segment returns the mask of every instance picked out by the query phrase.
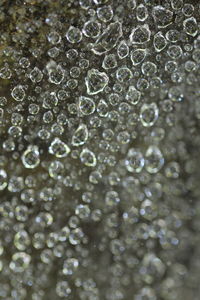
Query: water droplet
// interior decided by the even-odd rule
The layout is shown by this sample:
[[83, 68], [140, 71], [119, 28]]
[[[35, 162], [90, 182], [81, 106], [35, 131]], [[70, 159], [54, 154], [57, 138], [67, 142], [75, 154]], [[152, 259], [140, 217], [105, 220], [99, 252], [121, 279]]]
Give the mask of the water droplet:
[[183, 27], [186, 33], [191, 36], [195, 37], [197, 35], [198, 31], [198, 25], [196, 19], [194, 17], [190, 17], [192, 18], [189, 18], [183, 21]]
[[74, 274], [74, 273], [77, 269], [79, 265], [79, 261], [75, 258], [70, 258], [66, 260], [65, 260], [63, 265], [63, 269], [62, 271], [64, 275], [70, 275]]
[[103, 61], [102, 66], [104, 69], [112, 69], [117, 67], [117, 63], [116, 56], [113, 54], [110, 54], [106, 55]]
[[126, 158], [125, 163], [126, 167], [129, 172], [140, 173], [144, 166], [145, 162], [144, 158], [142, 154], [138, 149], [132, 148], [128, 151], [128, 154]]
[[82, 32], [79, 30], [80, 29], [73, 26], [70, 26], [70, 27], [67, 32], [66, 35], [67, 40], [72, 44], [79, 43], [82, 39]]
[[164, 164], [164, 158], [160, 150], [157, 146], [149, 146], [149, 147], [146, 152], [145, 157], [145, 167], [148, 172], [152, 174], [156, 173], [161, 169]]
[[22, 230], [18, 232], [15, 235], [14, 240], [14, 244], [17, 249], [23, 251], [30, 245], [30, 239], [28, 233], [24, 230]]
[[101, 24], [95, 21], [89, 21], [85, 23], [83, 29], [83, 33], [86, 37], [93, 38], [97, 38], [99, 36], [101, 27]]
[[75, 146], [80, 146], [86, 143], [86, 142], [88, 138], [88, 130], [86, 125], [84, 124], [83, 124], [79, 125], [79, 126], [75, 132], [72, 137], [72, 145]]
[[132, 51], [131, 52], [130, 57], [133, 64], [135, 66], [143, 62], [147, 54], [147, 53], [146, 49], [137, 49]]
[[117, 44], [119, 40], [119, 39], [122, 35], [122, 27], [121, 23], [117, 21], [118, 22], [112, 23], [105, 29], [105, 30], [95, 43], [91, 45], [92, 47], [91, 49], [95, 54], [100, 55], [101, 55], [106, 52], [109, 51], [114, 48]]
[[53, 179], [59, 180], [63, 177], [64, 169], [64, 168], [63, 164], [59, 161], [56, 160], [56, 161], [51, 162], [50, 166], [49, 164], [49, 173], [50, 177], [55, 178]]
[[129, 55], [129, 48], [126, 42], [127, 41], [122, 40], [119, 44], [117, 49], [117, 53], [120, 59], [123, 59]]
[[158, 32], [154, 35], [154, 39], [153, 43], [154, 47], [157, 52], [160, 52], [166, 47], [167, 43], [167, 42], [163, 34], [161, 33], [163, 32]]
[[58, 138], [56, 137], [52, 142], [49, 148], [49, 153], [54, 155], [58, 158], [62, 158], [67, 156], [69, 154], [70, 150], [70, 148], [63, 142]]
[[103, 91], [107, 84], [108, 84], [109, 78], [106, 73], [98, 71], [97, 69], [92, 69], [88, 71], [87, 76], [85, 79], [85, 81], [87, 89], [87, 93], [90, 95], [94, 95], [99, 93]]
[[27, 168], [32, 169], [37, 167], [38, 166], [40, 162], [39, 151], [37, 146], [33, 146], [31, 145], [29, 146], [28, 146], [27, 150], [25, 150], [22, 156], [22, 162], [26, 169]]
[[84, 115], [90, 115], [94, 113], [96, 106], [95, 108], [95, 104], [94, 101], [90, 98], [82, 96], [79, 99], [79, 106], [80, 112]]
[[150, 104], [143, 104], [140, 111], [140, 119], [144, 127], [149, 127], [153, 126], [158, 118], [159, 112], [159, 110], [156, 103], [152, 103]]
[[96, 158], [94, 153], [90, 150], [86, 148], [84, 149], [83, 149], [80, 155], [80, 159], [83, 164], [89, 167], [93, 167], [96, 166]]
[[36, 67], [30, 72], [29, 77], [30, 78], [32, 82], [37, 83], [41, 81], [43, 77], [43, 75], [39, 68]]
[[19, 86], [14, 87], [11, 93], [12, 97], [17, 101], [20, 102], [24, 100], [25, 96], [25, 92], [22, 86], [21, 85], [17, 85]]
[[129, 103], [133, 104], [134, 105], [138, 104], [138, 103], [140, 100], [141, 96], [141, 92], [137, 90], [134, 86], [130, 86], [127, 92], [126, 96], [126, 100], [130, 102]]
[[139, 4], [136, 9], [136, 16], [138, 20], [139, 21], [143, 22], [144, 21], [147, 19], [148, 15], [148, 11], [146, 6], [142, 4]]
[[173, 12], [169, 10], [164, 7], [159, 5], [154, 7], [153, 8], [152, 14], [155, 22], [159, 29], [160, 28], [164, 28], [168, 26], [172, 23], [173, 19]]
[[105, 6], [107, 5], [100, 7], [97, 9], [97, 15], [100, 21], [101, 20], [103, 22], [108, 22], [112, 20], [113, 16], [113, 10], [111, 5], [109, 5]]
[[0, 169], [0, 191], [4, 190], [6, 188], [7, 184], [7, 173], [4, 171], [6, 170]]
[[143, 44], [148, 42], [149, 41], [150, 41], [151, 32], [148, 25], [146, 24], [142, 25], [139, 25], [135, 28], [132, 31], [130, 37], [130, 42], [133, 44]]
[[24, 272], [24, 271], [29, 265], [31, 260], [31, 256], [24, 252], [17, 252], [12, 256], [12, 260], [10, 264], [10, 269], [17, 273], [19, 273]]

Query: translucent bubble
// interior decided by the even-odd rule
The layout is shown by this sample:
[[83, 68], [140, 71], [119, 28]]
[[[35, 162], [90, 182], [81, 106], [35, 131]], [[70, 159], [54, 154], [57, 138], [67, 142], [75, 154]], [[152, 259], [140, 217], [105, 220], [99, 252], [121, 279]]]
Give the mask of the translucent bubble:
[[128, 171], [131, 172], [136, 173], [140, 173], [142, 170], [144, 166], [145, 162], [144, 158], [142, 154], [139, 150], [135, 148], [130, 148], [132, 149], [129, 149], [127, 156], [125, 160], [125, 164]]
[[34, 146], [30, 145], [24, 152], [22, 155], [22, 162], [26, 169], [27, 168], [32, 169], [37, 167], [38, 166], [40, 162], [39, 151], [37, 146]]
[[33, 189], [25, 189], [21, 194], [21, 200], [25, 203], [33, 203], [35, 200], [35, 190]]
[[44, 249], [41, 253], [40, 255], [41, 259], [42, 262], [46, 264], [50, 264], [53, 258], [53, 255], [52, 250], [48, 249]]
[[139, 25], [135, 28], [132, 31], [130, 37], [130, 42], [133, 44], [142, 44], [146, 43], [150, 41], [151, 32], [148, 25], [146, 24], [142, 25]]
[[72, 145], [77, 147], [82, 145], [86, 143], [88, 139], [88, 130], [86, 125], [84, 124], [80, 124], [79, 126], [74, 133], [72, 137]]
[[86, 148], [84, 148], [81, 153], [80, 155], [80, 159], [83, 164], [89, 167], [93, 167], [96, 166], [96, 162], [97, 163], [95, 154], [90, 150]]
[[54, 45], [59, 44], [61, 41], [61, 37], [58, 32], [54, 31], [52, 31], [48, 34], [47, 38], [50, 43]]
[[192, 18], [189, 18], [183, 21], [183, 27], [185, 32], [189, 35], [195, 37], [197, 35], [198, 31], [198, 25], [196, 19], [194, 17], [190, 17]]
[[76, 245], [80, 244], [82, 239], [84, 236], [83, 231], [79, 228], [75, 228], [77, 229], [73, 229], [70, 234], [69, 237], [69, 241], [71, 245]]
[[28, 209], [25, 205], [18, 205], [15, 209], [15, 216], [18, 221], [23, 222], [27, 221], [28, 217], [29, 214]]
[[79, 67], [84, 70], [88, 68], [90, 64], [89, 60], [85, 59], [81, 59], [79, 62]]
[[48, 109], [52, 108], [58, 104], [58, 99], [56, 93], [54, 92], [48, 93], [50, 92], [46, 92], [43, 96], [43, 101], [42, 106], [47, 109]]
[[70, 275], [74, 274], [74, 273], [77, 269], [79, 265], [79, 261], [75, 258], [70, 258], [66, 260], [65, 260], [63, 265], [63, 269], [62, 271], [64, 275]]
[[120, 201], [119, 194], [115, 191], [110, 191], [106, 193], [105, 198], [105, 202], [107, 206], [112, 207], [117, 205]]
[[44, 228], [44, 227], [48, 227], [49, 226], [53, 223], [53, 218], [51, 214], [47, 212], [40, 212], [35, 218], [35, 222], [40, 225], [40, 226]]
[[75, 49], [70, 49], [66, 52], [66, 56], [68, 60], [73, 61], [78, 57], [78, 51]]
[[178, 30], [169, 30], [168, 32], [167, 30], [166, 36], [165, 34], [167, 40], [173, 43], [177, 43], [175, 42], [179, 41], [180, 37], [180, 34]]
[[144, 127], [149, 127], [153, 126], [158, 118], [159, 114], [159, 110], [156, 103], [153, 103], [149, 104], [143, 104], [140, 111], [140, 118], [141, 122]]
[[85, 23], [83, 29], [83, 34], [87, 37], [92, 38], [96, 38], [100, 35], [101, 25], [99, 22], [95, 21], [89, 21]]
[[57, 58], [58, 57], [60, 53], [60, 49], [58, 47], [54, 47], [50, 49], [49, 49], [47, 53], [51, 58]]
[[178, 10], [182, 8], [183, 4], [183, 0], [171, 0], [171, 5], [174, 10]]
[[17, 85], [19, 86], [14, 87], [11, 93], [12, 97], [17, 101], [19, 102], [23, 101], [25, 97], [25, 93], [24, 89], [21, 85]]
[[66, 281], [59, 281], [56, 286], [56, 292], [59, 297], [68, 297], [70, 295], [71, 291], [71, 289], [68, 282]]
[[30, 66], [30, 62], [28, 58], [26, 57], [22, 57], [21, 59], [20, 57], [19, 64], [20, 66], [25, 69], [29, 67]]
[[75, 210], [75, 214], [81, 219], [88, 219], [88, 218], [90, 214], [90, 209], [88, 205], [83, 205], [81, 204], [77, 206]]
[[5, 170], [1, 169], [0, 170], [0, 191], [4, 190], [7, 186], [7, 174]]
[[94, 113], [96, 107], [94, 101], [90, 98], [82, 96], [79, 99], [79, 106], [80, 112], [84, 115], [90, 115]]
[[15, 235], [14, 240], [14, 244], [17, 249], [23, 251], [30, 245], [30, 239], [28, 233], [24, 230], [22, 230], [18, 232]]
[[196, 63], [194, 61], [190, 60], [189, 60], [185, 62], [185, 69], [187, 72], [191, 72], [196, 70]]
[[69, 42], [73, 44], [75, 43], [79, 43], [82, 39], [82, 32], [79, 30], [80, 29], [73, 26], [70, 26], [66, 34], [66, 37]]
[[130, 103], [134, 105], [138, 104], [138, 103], [140, 100], [141, 96], [141, 92], [137, 90], [134, 86], [129, 86], [129, 88], [126, 94], [126, 100], [130, 102], [128, 103]]
[[110, 54], [106, 55], [103, 61], [102, 66], [104, 69], [112, 69], [117, 67], [117, 63], [116, 56], [113, 54]]
[[100, 55], [101, 55], [106, 52], [109, 51], [114, 48], [117, 44], [119, 40], [122, 35], [122, 25], [121, 23], [117, 21], [118, 22], [111, 23], [105, 30], [95, 43], [91, 45], [92, 47], [91, 49], [95, 54]]
[[33, 103], [29, 105], [28, 109], [30, 114], [34, 115], [38, 114], [38, 113], [40, 109], [39, 105]]
[[106, 5], [108, 6], [103, 6], [98, 8], [97, 11], [97, 15], [99, 19], [103, 22], [108, 22], [112, 20], [113, 16], [113, 10], [111, 6], [112, 5]]
[[160, 28], [164, 28], [168, 26], [172, 23], [173, 19], [173, 12], [166, 8], [160, 5], [156, 6], [154, 6], [153, 9], [152, 14], [155, 22], [159, 29]]
[[132, 62], [134, 66], [139, 64], [143, 62], [147, 54], [147, 53], [146, 49], [138, 49], [131, 51], [130, 57]]
[[180, 102], [183, 101], [184, 97], [182, 88], [179, 86], [174, 86], [170, 88], [168, 94], [168, 95], [170, 99], [171, 100], [176, 102]]
[[153, 63], [149, 61], [147, 61], [143, 63], [141, 69], [143, 74], [149, 77], [150, 76], [156, 75], [155, 74], [157, 71], [157, 66]]
[[25, 271], [25, 269], [27, 269], [29, 265], [31, 260], [31, 256], [24, 252], [17, 252], [12, 256], [12, 260], [9, 266], [11, 270], [17, 273], [20, 273]]
[[46, 238], [44, 233], [40, 232], [36, 232], [33, 236], [32, 241], [33, 247], [36, 249], [40, 249], [44, 248], [45, 244], [45, 242]]
[[48, 140], [50, 137], [50, 132], [49, 131], [45, 129], [42, 129], [38, 131], [38, 137], [43, 140]]
[[161, 151], [160, 150], [157, 146], [149, 146], [149, 147], [146, 152], [145, 157], [145, 167], [148, 172], [152, 174], [156, 173], [163, 167], [164, 163], [164, 158]]
[[43, 77], [43, 75], [40, 69], [36, 67], [30, 72], [29, 77], [30, 78], [32, 82], [37, 83], [41, 81]]
[[109, 96], [109, 101], [110, 105], [115, 106], [117, 106], [119, 104], [121, 100], [119, 94], [115, 93], [111, 93]]
[[99, 93], [102, 92], [108, 83], [109, 82], [109, 78], [106, 73], [98, 71], [97, 69], [92, 69], [88, 71], [87, 76], [85, 79], [85, 81], [87, 89], [87, 93], [90, 95], [94, 95]]
[[52, 177], [52, 178], [60, 180], [63, 176], [64, 171], [64, 167], [62, 163], [61, 162], [56, 160], [56, 161], [51, 162], [50, 166], [49, 164], [49, 169], [48, 169], [50, 177]]
[[79, 0], [79, 5], [82, 7], [80, 8], [87, 9], [92, 5], [92, 0]]
[[169, 72], [170, 73], [171, 73], [177, 70], [177, 63], [174, 61], [167, 61], [165, 65], [165, 71]]
[[144, 91], [148, 89], [149, 87], [149, 83], [147, 79], [143, 78], [139, 78], [137, 81], [137, 82], [136, 86], [139, 91]]
[[157, 32], [154, 36], [153, 44], [156, 51], [159, 52], [160, 52], [166, 47], [167, 43], [167, 42], [163, 34], [161, 33], [163, 32]]
[[73, 67], [70, 69], [70, 73], [71, 77], [76, 78], [78, 78], [80, 75], [81, 71], [79, 67]]
[[148, 11], [146, 6], [142, 4], [139, 4], [136, 9], [136, 14], [137, 20], [142, 22], [146, 20], [148, 17]]
[[97, 108], [97, 112], [100, 117], [107, 117], [108, 113], [108, 107], [107, 103], [103, 100], [101, 99], [98, 104]]
[[194, 60], [196, 63], [200, 63], [200, 49], [195, 49], [192, 54], [193, 61]]
[[133, 75], [131, 70], [128, 67], [124, 66], [125, 67], [121, 67], [117, 69], [116, 76], [117, 80], [122, 83], [125, 82], [130, 81], [128, 80], [132, 79]]
[[183, 51], [181, 47], [176, 45], [173, 45], [169, 47], [167, 51], [167, 53], [171, 59], [177, 60], [178, 59], [182, 57], [183, 53]]
[[130, 135], [128, 131], [122, 131], [120, 132], [119, 132], [117, 136], [117, 140], [120, 144], [124, 144], [124, 145], [129, 143], [130, 141]]
[[62, 67], [58, 65], [59, 66], [55, 66], [57, 67], [51, 69], [49, 72], [49, 80], [50, 82], [55, 84], [57, 85], [61, 83], [63, 81], [64, 77], [64, 73], [65, 73]]
[[180, 173], [180, 165], [176, 162], [172, 162], [168, 163], [165, 169], [165, 173], [166, 177], [176, 179], [179, 177]]
[[0, 69], [0, 78], [5, 79], [10, 79], [12, 75], [12, 73], [8, 66], [6, 66]]
[[122, 40], [119, 44], [117, 49], [117, 53], [120, 59], [123, 59], [129, 55], [129, 48], [125, 40]]
[[182, 9], [183, 14], [187, 17], [189, 17], [193, 14], [195, 9], [193, 5], [189, 3], [185, 3]]
[[56, 156], [57, 158], [61, 158], [65, 157], [69, 154], [70, 150], [70, 149], [67, 144], [66, 144], [60, 140], [60, 139], [56, 137], [52, 142], [49, 148], [49, 153]]

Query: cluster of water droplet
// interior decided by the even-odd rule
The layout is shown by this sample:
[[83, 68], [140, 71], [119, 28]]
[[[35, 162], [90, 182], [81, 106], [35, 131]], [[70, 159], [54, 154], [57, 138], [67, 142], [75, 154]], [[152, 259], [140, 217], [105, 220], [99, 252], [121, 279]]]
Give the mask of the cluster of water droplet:
[[164, 300], [199, 299], [198, 284], [200, 243], [198, 238], [200, 209], [199, 168], [200, 91], [200, 6], [197, 1], [171, 0], [162, 1], [134, 0], [100, 0], [58, 1], [24, 0], [22, 6], [13, 0], [8, 8], [5, 0], [0, 3], [1, 40], [0, 55], [0, 137], [1, 141], [0, 170], [0, 299], [13, 300], [52, 300], [63, 299], [80, 300]]

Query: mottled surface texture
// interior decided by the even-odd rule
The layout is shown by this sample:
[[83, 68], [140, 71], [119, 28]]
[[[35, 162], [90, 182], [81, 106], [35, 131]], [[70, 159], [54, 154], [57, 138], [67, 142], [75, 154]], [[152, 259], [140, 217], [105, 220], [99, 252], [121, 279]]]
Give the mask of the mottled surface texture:
[[200, 261], [200, 104], [200, 1], [184, 0], [11, 0], [0, 0], [0, 299], [9, 300], [200, 300]]

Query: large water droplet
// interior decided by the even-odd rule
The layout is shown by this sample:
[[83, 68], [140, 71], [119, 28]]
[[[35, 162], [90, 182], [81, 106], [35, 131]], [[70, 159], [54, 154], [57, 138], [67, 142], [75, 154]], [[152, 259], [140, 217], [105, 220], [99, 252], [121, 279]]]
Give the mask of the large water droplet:
[[146, 152], [145, 157], [145, 167], [148, 172], [152, 174], [156, 173], [161, 169], [164, 164], [164, 158], [160, 150], [157, 146], [149, 146], [149, 147]]
[[87, 89], [87, 93], [90, 95], [94, 95], [99, 93], [103, 91], [107, 84], [108, 84], [109, 78], [105, 72], [101, 72], [96, 69], [92, 69], [88, 71], [87, 76], [85, 79]]
[[144, 127], [149, 127], [153, 126], [158, 118], [159, 112], [159, 110], [156, 103], [152, 103], [150, 104], [143, 104], [140, 111], [140, 119]]
[[80, 146], [86, 143], [86, 142], [88, 138], [88, 130], [86, 125], [84, 124], [83, 124], [79, 125], [79, 126], [75, 132], [72, 137], [72, 145], [75, 146]]

